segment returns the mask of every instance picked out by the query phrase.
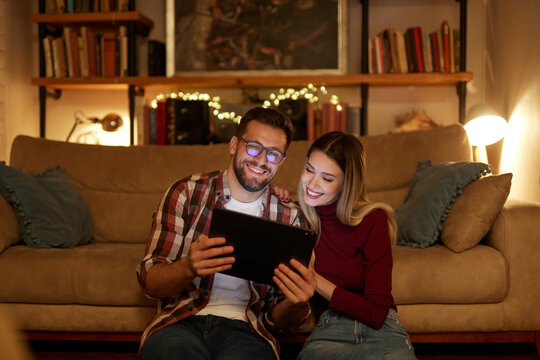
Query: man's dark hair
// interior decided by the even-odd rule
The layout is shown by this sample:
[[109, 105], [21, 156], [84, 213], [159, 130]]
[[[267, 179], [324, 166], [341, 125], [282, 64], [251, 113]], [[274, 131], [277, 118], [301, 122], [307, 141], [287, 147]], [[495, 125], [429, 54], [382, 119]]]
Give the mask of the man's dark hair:
[[239, 138], [243, 136], [246, 131], [248, 123], [252, 121], [256, 121], [273, 127], [278, 129], [282, 129], [286, 134], [287, 141], [285, 151], [288, 147], [292, 139], [294, 132], [294, 127], [290, 119], [279, 111], [275, 109], [259, 107], [256, 107], [251, 109], [241, 118], [240, 123], [236, 131], [235, 136]]

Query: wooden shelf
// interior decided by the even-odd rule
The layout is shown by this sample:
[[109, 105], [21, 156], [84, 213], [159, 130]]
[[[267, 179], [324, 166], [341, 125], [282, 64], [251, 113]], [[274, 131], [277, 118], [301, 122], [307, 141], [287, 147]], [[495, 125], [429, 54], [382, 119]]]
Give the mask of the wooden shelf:
[[340, 86], [358, 86], [362, 84], [368, 84], [372, 86], [414, 86], [455, 85], [461, 82], [467, 82], [473, 80], [473, 74], [469, 72], [462, 72], [458, 73], [422, 73], [374, 75], [370, 74], [326, 75], [250, 76], [194, 76], [172, 77], [122, 77], [108, 78], [98, 77], [76, 78], [32, 78], [32, 85], [43, 86], [54, 89], [78, 89], [82, 90], [111, 89], [125, 89], [130, 85], [145, 88], [163, 89], [174, 88], [247, 88], [303, 87], [309, 84], [339, 87]]
[[125, 11], [123, 12], [100, 12], [78, 13], [46, 14], [36, 14], [32, 15], [32, 21], [35, 23], [45, 23], [49, 25], [58, 26], [89, 24], [105, 24], [109, 26], [116, 26], [130, 21], [134, 21], [141, 27], [148, 29], [153, 27], [153, 21], [143, 15], [137, 11]]

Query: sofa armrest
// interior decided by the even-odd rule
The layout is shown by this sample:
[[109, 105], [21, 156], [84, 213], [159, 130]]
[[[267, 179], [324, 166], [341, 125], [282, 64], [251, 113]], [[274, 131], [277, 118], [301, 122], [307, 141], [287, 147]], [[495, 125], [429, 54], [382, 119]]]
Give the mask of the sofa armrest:
[[15, 213], [12, 207], [2, 195], [0, 195], [0, 254], [8, 247], [17, 243], [20, 241], [19, 227]]
[[497, 217], [486, 239], [486, 243], [500, 251], [507, 261], [508, 273], [508, 293], [504, 303], [504, 312], [505, 322], [508, 329], [519, 330], [540, 330], [540, 313], [537, 308], [540, 301], [540, 203], [512, 200], [508, 200]]

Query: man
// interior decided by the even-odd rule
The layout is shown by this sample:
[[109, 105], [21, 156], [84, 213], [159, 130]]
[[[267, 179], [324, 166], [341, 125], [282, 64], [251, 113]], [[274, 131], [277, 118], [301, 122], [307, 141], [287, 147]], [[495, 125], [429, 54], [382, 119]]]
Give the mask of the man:
[[308, 225], [299, 209], [291, 203], [283, 204], [268, 190], [268, 184], [275, 175], [282, 163], [293, 132], [292, 122], [276, 110], [254, 107], [244, 115], [235, 135], [230, 141], [230, 153], [232, 157], [227, 170], [190, 176], [173, 184], [163, 198], [155, 215], [152, 230], [145, 257], [137, 270], [140, 286], [147, 295], [161, 300], [159, 314], [150, 322], [141, 339], [141, 359], [273, 359], [279, 356], [279, 346], [268, 329], [295, 329], [309, 324], [311, 311], [307, 302], [314, 293], [316, 286], [313, 271], [294, 260], [290, 262], [296, 271], [282, 264], [274, 270], [274, 280], [280, 291], [268, 285], [259, 284], [219, 273], [233, 266], [234, 256], [217, 257], [234, 252], [232, 246], [225, 246], [225, 238], [208, 238], [212, 210], [217, 206], [303, 227]]

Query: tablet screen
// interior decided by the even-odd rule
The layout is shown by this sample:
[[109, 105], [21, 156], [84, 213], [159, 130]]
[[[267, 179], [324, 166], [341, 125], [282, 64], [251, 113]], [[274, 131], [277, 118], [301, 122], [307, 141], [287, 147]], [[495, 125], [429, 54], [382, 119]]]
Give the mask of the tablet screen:
[[276, 267], [281, 263], [287, 264], [293, 258], [308, 266], [314, 244], [317, 236], [315, 232], [257, 217], [224, 209], [214, 208], [212, 216], [209, 238], [221, 236], [226, 238], [228, 244], [234, 245], [234, 255], [236, 260], [231, 269], [222, 272], [222, 273], [260, 283], [274, 285], [272, 278]]

